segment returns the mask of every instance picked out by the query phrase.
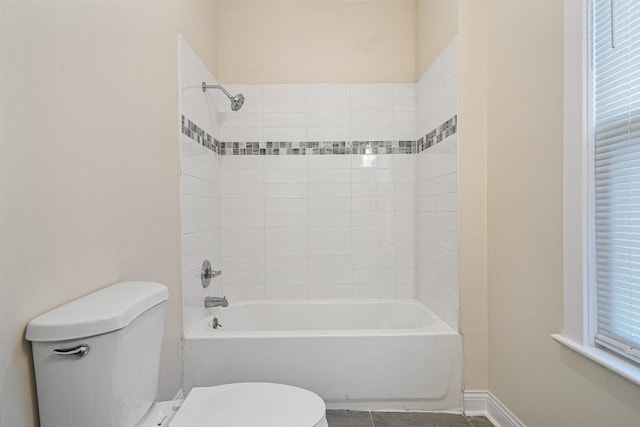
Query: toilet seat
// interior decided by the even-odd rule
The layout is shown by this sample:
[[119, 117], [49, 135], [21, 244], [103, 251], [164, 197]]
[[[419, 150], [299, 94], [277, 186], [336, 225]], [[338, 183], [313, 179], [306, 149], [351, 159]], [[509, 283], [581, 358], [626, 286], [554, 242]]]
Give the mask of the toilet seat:
[[325, 415], [326, 408], [322, 399], [313, 392], [296, 387], [286, 385], [269, 383], [236, 383], [218, 386], [193, 388], [171, 422], [169, 427], [208, 427], [212, 426], [241, 427], [328, 427]]

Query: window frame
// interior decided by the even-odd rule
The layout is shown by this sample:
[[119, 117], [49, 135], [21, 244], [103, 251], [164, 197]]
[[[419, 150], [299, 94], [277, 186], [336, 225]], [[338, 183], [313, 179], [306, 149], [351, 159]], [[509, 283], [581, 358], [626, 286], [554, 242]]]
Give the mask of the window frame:
[[590, 43], [591, 0], [564, 0], [564, 115], [563, 170], [563, 272], [564, 298], [564, 328], [562, 334], [553, 334], [551, 338], [640, 386], [640, 366], [623, 356], [596, 346], [594, 339], [597, 329], [597, 310], [595, 274], [595, 181], [593, 105], [593, 73]]

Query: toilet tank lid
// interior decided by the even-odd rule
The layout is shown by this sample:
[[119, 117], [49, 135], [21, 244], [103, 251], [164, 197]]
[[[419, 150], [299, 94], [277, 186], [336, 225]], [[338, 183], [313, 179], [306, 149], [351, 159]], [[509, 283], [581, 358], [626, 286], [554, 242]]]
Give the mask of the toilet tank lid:
[[104, 288], [56, 308], [33, 319], [28, 325], [25, 338], [30, 341], [58, 341], [82, 338], [114, 331], [125, 327], [141, 314], [168, 299], [168, 291], [165, 285], [153, 282], [129, 281], [115, 284]]

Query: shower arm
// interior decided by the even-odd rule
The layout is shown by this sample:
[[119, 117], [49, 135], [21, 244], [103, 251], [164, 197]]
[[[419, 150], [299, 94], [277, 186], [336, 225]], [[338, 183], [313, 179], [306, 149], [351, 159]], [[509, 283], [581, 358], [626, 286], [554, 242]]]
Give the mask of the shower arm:
[[233, 96], [225, 89], [222, 86], [218, 85], [207, 85], [204, 81], [202, 84], [202, 89], [204, 93], [208, 89], [218, 89], [222, 91], [230, 100], [233, 100]]

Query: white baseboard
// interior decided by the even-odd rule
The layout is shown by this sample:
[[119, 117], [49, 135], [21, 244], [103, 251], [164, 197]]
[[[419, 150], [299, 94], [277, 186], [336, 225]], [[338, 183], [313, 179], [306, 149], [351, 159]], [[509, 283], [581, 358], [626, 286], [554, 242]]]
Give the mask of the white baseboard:
[[489, 391], [480, 390], [478, 391], [464, 391], [464, 413], [468, 416], [483, 416], [489, 419], [493, 423], [495, 427], [526, 427], [521, 421]]

